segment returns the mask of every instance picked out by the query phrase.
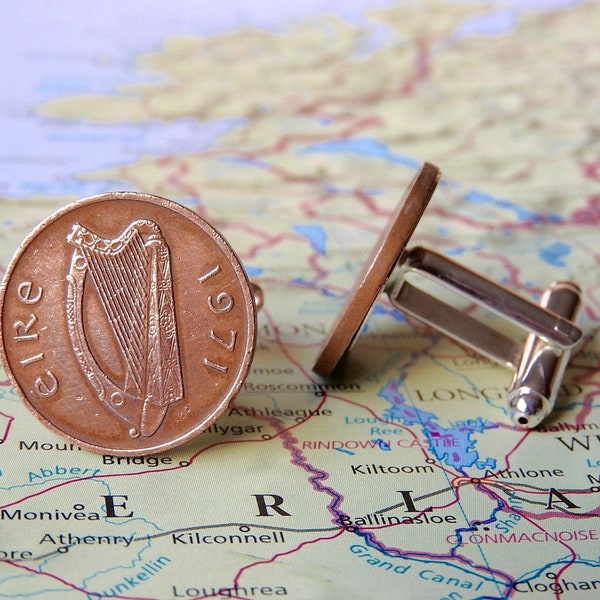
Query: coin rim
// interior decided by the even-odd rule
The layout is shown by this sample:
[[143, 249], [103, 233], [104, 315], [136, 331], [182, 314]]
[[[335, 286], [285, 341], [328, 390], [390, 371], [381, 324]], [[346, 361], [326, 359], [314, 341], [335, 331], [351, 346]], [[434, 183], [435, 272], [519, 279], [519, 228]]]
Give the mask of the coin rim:
[[325, 338], [313, 367], [313, 371], [323, 377], [329, 377], [350, 350], [378, 296], [402, 255], [436, 187], [440, 177], [440, 171], [435, 165], [425, 162], [409, 184], [402, 199], [391, 216], [367, 260], [364, 264], [342, 308]]
[[[247, 376], [255, 352], [257, 332], [257, 312], [251, 285], [240, 259], [222, 234], [213, 226], [190, 209], [176, 202], [160, 196], [142, 192], [118, 191], [99, 194], [77, 200], [59, 209], [40, 222], [25, 238], [18, 247], [8, 264], [0, 286], [0, 361], [17, 394], [29, 410], [47, 428], [81, 447], [97, 453], [106, 453], [116, 456], [139, 456], [158, 453], [178, 446], [196, 437], [212, 425], [217, 418], [222, 415], [230, 403], [238, 394]], [[115, 449], [83, 441], [63, 431], [37, 411], [19, 385], [11, 367], [5, 343], [2, 326], [7, 288], [13, 273], [28, 248], [38, 235], [53, 223], [72, 211], [87, 205], [116, 200], [132, 200], [140, 202], [147, 202], [177, 213], [191, 221], [212, 239], [227, 258], [237, 276], [246, 308], [247, 341], [242, 360], [234, 381], [220, 400], [217, 408], [208, 419], [204, 421], [201, 429], [195, 428], [169, 441], [151, 448]]]

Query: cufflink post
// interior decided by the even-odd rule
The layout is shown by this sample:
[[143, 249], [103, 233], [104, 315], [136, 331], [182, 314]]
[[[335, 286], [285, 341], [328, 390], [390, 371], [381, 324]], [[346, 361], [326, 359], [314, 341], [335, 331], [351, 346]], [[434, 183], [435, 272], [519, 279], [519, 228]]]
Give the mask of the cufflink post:
[[[435, 166], [425, 163], [409, 187], [402, 202], [389, 221], [363, 269], [342, 310], [325, 340], [313, 369], [317, 373], [325, 377], [330, 376], [349, 350], [379, 293], [385, 289], [394, 307], [434, 328], [471, 349], [514, 370], [515, 374], [506, 399], [512, 420], [519, 427], [532, 428], [539, 424], [552, 410], [560, 382], [571, 352], [581, 339], [583, 332], [574, 324], [581, 301], [580, 289], [570, 281], [553, 283], [537, 304], [522, 297], [446, 257], [421, 246], [407, 250], [406, 246], [431, 197], [439, 179], [439, 170]], [[473, 305], [500, 318], [484, 320], [471, 315]], [[389, 279], [394, 267], [398, 268], [398, 278]]]

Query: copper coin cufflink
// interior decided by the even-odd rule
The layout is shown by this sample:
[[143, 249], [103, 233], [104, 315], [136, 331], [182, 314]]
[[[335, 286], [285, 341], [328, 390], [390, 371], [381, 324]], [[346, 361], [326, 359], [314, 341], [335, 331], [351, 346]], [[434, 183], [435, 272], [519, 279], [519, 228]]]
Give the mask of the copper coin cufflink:
[[[552, 411], [560, 382], [571, 352], [581, 339], [583, 332], [574, 324], [580, 308], [581, 296], [579, 288], [570, 281], [554, 282], [543, 295], [538, 305], [443, 256], [423, 247], [407, 249], [407, 245], [436, 187], [441, 172], [435, 166], [425, 163], [410, 184], [403, 199], [383, 231], [323, 344], [313, 370], [322, 376], [330, 376], [351, 347], [380, 292], [385, 289], [393, 306], [404, 313], [432, 327], [477, 352], [514, 370], [514, 375], [507, 397], [507, 407], [512, 420], [519, 427], [534, 428]], [[500, 316], [501, 327], [495, 328], [465, 311], [465, 302]], [[397, 279], [390, 277], [395, 269], [399, 270]], [[515, 328], [521, 335], [515, 335]]]
[[252, 361], [256, 336], [256, 309], [262, 302], [261, 290], [250, 283], [237, 256], [221, 235], [194, 212], [163, 198], [142, 193], [122, 192], [95, 196], [73, 203], [43, 221], [20, 246], [6, 272], [1, 288], [2, 360], [22, 400], [46, 426], [89, 450], [118, 455], [140, 455], [163, 451], [191, 439], [209, 427], [239, 391]]

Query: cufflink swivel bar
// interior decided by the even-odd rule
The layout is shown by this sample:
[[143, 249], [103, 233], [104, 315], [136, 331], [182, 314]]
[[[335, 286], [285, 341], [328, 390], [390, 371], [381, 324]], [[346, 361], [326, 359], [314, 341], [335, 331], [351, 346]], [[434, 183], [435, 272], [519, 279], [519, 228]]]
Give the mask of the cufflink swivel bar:
[[[513, 369], [515, 374], [507, 396], [508, 409], [513, 422], [520, 427], [531, 428], [537, 426], [552, 410], [560, 382], [571, 352], [582, 337], [582, 332], [573, 322], [577, 316], [581, 301], [580, 289], [572, 281], [556, 282], [544, 293], [539, 306], [444, 256], [422, 247], [406, 250], [406, 246], [434, 191], [440, 176], [438, 167], [425, 163], [410, 185], [403, 200], [380, 237], [323, 345], [314, 367], [315, 372], [323, 376], [329, 376], [349, 350], [380, 291], [385, 288], [394, 307], [434, 328], [471, 349]], [[476, 317], [476, 307], [493, 316], [485, 321]], [[398, 270], [397, 278], [390, 278], [393, 270]]]
[[[535, 427], [552, 411], [564, 371], [576, 342], [571, 346], [561, 350], [535, 334], [528, 334], [507, 398], [509, 411], [514, 424], [524, 427]], [[576, 320], [581, 304], [581, 290], [571, 281], [560, 281], [552, 284], [541, 298], [541, 306], [566, 318]]]
[[[581, 303], [580, 290], [571, 282], [554, 282], [543, 296], [539, 306], [511, 292], [505, 288], [441, 255], [422, 247], [416, 247], [406, 252], [400, 263], [402, 272], [389, 292], [390, 300], [393, 306], [483, 355], [516, 371], [508, 393], [508, 408], [513, 422], [522, 427], [535, 427], [549, 414], [554, 403], [562, 375], [572, 350], [581, 339], [581, 330], [571, 322], [576, 318]], [[447, 292], [443, 297], [455, 294], [499, 316], [500, 325], [497, 329], [425, 291], [419, 287], [419, 282], [433, 288], [436, 284]], [[502, 330], [512, 329], [511, 324], [528, 334], [525, 339], [518, 340]]]

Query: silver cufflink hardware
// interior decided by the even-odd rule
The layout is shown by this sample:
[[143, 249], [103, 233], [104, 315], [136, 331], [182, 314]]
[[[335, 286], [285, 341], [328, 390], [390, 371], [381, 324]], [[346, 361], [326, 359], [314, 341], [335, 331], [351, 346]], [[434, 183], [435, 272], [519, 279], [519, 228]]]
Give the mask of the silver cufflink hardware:
[[552, 411], [563, 374], [572, 351], [582, 339], [582, 331], [574, 324], [581, 305], [581, 291], [572, 281], [553, 282], [537, 304], [520, 296], [446, 257], [424, 247], [406, 247], [439, 181], [440, 173], [436, 166], [425, 163], [410, 184], [404, 197], [379, 238], [322, 346], [313, 370], [323, 377], [329, 377], [350, 349], [380, 292], [385, 291], [396, 309], [430, 326], [478, 353], [511, 368], [515, 373], [507, 395], [507, 407], [512, 421], [520, 428], [534, 428]]

